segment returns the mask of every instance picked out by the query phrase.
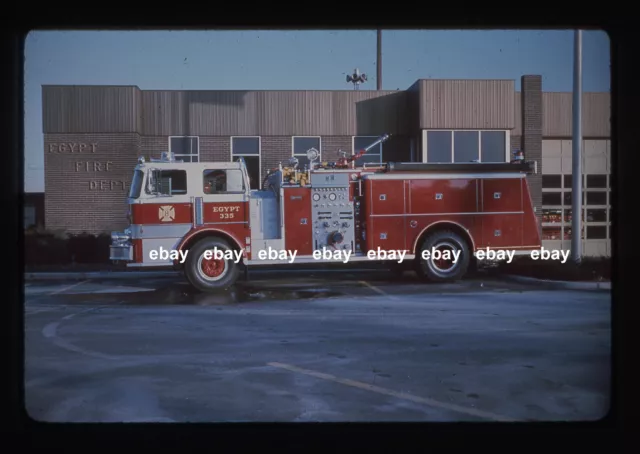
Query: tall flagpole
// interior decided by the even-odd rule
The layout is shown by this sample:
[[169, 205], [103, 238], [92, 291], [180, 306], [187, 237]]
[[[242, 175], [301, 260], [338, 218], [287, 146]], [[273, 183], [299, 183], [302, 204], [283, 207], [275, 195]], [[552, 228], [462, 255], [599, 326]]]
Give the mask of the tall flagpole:
[[576, 30], [574, 37], [574, 73], [573, 96], [573, 118], [572, 123], [573, 129], [572, 146], [573, 144], [572, 155], [572, 234], [571, 249], [572, 257], [575, 263], [580, 264], [582, 257], [582, 156], [582, 146], [582, 34], [580, 30]]

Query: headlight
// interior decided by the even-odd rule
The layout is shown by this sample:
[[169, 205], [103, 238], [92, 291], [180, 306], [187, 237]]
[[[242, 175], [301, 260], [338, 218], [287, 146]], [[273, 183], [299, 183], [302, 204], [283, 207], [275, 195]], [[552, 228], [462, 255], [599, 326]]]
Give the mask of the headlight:
[[112, 243], [123, 243], [129, 240], [131, 236], [125, 232], [126, 233], [118, 232], [113, 232], [112, 231], [111, 236]]

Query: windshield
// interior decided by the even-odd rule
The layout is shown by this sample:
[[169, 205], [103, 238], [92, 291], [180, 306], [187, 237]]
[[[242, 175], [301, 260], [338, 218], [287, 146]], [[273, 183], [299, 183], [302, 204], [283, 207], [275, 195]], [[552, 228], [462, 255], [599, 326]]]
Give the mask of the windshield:
[[134, 174], [130, 189], [129, 198], [137, 198], [140, 196], [143, 180], [144, 173], [140, 170], [135, 170]]

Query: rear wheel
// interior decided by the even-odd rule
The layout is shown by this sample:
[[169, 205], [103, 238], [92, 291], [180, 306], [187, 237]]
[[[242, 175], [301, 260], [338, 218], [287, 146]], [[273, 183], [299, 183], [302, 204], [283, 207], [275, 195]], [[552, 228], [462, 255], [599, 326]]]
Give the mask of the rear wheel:
[[[189, 249], [185, 270], [185, 274], [189, 282], [197, 289], [203, 292], [208, 292], [226, 289], [233, 285], [239, 277], [239, 267], [235, 260], [234, 249], [225, 241], [219, 238], [213, 237], [208, 237], [197, 242], [194, 246]], [[209, 251], [209, 256], [205, 254]], [[216, 258], [216, 254], [221, 255]]]
[[461, 279], [466, 273], [469, 267], [471, 255], [469, 247], [467, 243], [461, 236], [454, 232], [450, 231], [438, 231], [428, 236], [423, 243], [416, 261], [416, 271], [421, 278], [437, 282], [455, 281]]

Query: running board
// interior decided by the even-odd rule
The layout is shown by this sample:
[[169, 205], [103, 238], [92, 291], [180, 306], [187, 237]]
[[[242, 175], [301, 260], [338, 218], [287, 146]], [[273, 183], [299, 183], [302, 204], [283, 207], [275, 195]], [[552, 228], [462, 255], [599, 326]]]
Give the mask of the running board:
[[[398, 261], [396, 260], [380, 260], [376, 258], [371, 259], [364, 255], [360, 255], [362, 256], [350, 257], [347, 263], [345, 263], [343, 259], [322, 259], [324, 258], [317, 259], [312, 256], [295, 257], [294, 263], [298, 264], [299, 263], [306, 264], [310, 263], [321, 264], [328, 263], [345, 264], [359, 262], [364, 262], [379, 263], [391, 261]], [[290, 259], [278, 260], [261, 260], [249, 260], [244, 262], [245, 264], [253, 266], [260, 265], [292, 265]], [[415, 255], [406, 254], [403, 260], [411, 260], [415, 259]]]

